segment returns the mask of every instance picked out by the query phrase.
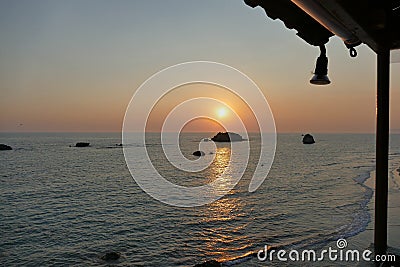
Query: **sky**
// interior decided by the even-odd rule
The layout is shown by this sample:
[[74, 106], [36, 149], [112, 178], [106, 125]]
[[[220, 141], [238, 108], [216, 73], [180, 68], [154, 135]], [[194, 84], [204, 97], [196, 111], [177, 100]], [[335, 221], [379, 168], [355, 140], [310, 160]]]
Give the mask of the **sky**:
[[[155, 1], [121, 0], [117, 1], [95, 0], [0, 0], [0, 132], [121, 132], [125, 112], [132, 97], [138, 87], [152, 75], [167, 67], [184, 62], [200, 60], [218, 62], [234, 67], [247, 75], [260, 87], [272, 110], [278, 132], [310, 132], [371, 133], [375, 130], [376, 55], [365, 45], [357, 47], [358, 57], [352, 59], [339, 37], [332, 37], [327, 45], [331, 85], [323, 87], [312, 86], [308, 82], [320, 51], [296, 36], [295, 31], [286, 29], [282, 22], [269, 19], [261, 8], [251, 8], [239, 0], [181, 0]], [[201, 86], [192, 85], [178, 89], [157, 104], [149, 118], [148, 129], [155, 132], [159, 129], [166, 114], [181, 100], [211, 94], [232, 106], [243, 119], [250, 132], [257, 129], [254, 119], [241, 101], [228, 93]], [[391, 64], [391, 132], [400, 132], [400, 104], [400, 80], [400, 64]], [[199, 119], [185, 126], [186, 131], [216, 131], [220, 125]]]

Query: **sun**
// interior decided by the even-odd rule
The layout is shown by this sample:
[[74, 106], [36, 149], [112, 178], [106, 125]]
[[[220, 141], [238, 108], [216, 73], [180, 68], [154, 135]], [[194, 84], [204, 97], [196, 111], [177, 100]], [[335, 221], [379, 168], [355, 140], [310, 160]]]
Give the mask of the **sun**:
[[227, 113], [227, 109], [223, 107], [221, 109], [220, 107], [217, 111], [217, 113], [218, 117], [222, 118], [225, 117], [226, 117]]

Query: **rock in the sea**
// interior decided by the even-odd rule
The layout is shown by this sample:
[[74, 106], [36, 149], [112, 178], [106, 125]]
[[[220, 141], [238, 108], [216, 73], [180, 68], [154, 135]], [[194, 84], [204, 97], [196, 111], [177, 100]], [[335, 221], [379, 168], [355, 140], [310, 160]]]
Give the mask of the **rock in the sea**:
[[4, 144], [0, 144], [0, 150], [12, 150], [12, 147]]
[[220, 132], [212, 138], [211, 139], [212, 141], [217, 142], [227, 142], [242, 141], [244, 140], [239, 134], [231, 132], [226, 132], [224, 133]]
[[197, 264], [193, 267], [220, 267], [222, 266], [221, 263], [217, 262], [219, 261], [214, 260], [210, 260], [203, 263]]
[[202, 151], [196, 151], [192, 153], [194, 154], [192, 155], [196, 156], [201, 157], [199, 156], [203, 156], [206, 154]]
[[310, 134], [305, 134], [303, 137], [303, 141], [302, 139], [303, 144], [314, 144], [315, 142], [315, 141], [312, 135]]
[[121, 257], [120, 253], [116, 252], [108, 252], [106, 253], [102, 256], [101, 257], [102, 260], [107, 261], [113, 261], [119, 259]]
[[77, 143], [76, 143], [75, 147], [87, 147], [91, 144], [90, 143], [86, 142], [79, 142]]

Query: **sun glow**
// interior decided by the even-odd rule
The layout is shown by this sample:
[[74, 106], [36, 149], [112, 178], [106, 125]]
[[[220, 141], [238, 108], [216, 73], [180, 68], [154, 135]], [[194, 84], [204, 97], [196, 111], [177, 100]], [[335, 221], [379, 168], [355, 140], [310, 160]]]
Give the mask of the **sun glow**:
[[217, 113], [218, 117], [222, 118], [225, 117], [226, 117], [227, 113], [227, 109], [223, 107], [221, 109], [220, 107], [217, 111]]

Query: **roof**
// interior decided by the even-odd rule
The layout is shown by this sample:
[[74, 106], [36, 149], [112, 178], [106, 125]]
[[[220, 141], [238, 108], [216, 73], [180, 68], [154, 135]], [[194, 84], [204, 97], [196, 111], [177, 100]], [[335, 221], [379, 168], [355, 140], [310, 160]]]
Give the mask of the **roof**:
[[334, 35], [341, 37], [347, 46], [351, 47], [363, 43], [367, 45], [376, 52], [382, 49], [400, 49], [400, 30], [397, 25], [400, 25], [400, 0], [389, 0], [385, 1], [379, 0], [273, 0], [243, 0], [246, 4], [252, 7], [261, 6], [265, 11], [267, 16], [273, 19], [278, 19], [284, 22], [287, 28], [297, 30], [297, 35], [310, 44], [316, 46], [322, 45], [328, 42], [329, 38]]

